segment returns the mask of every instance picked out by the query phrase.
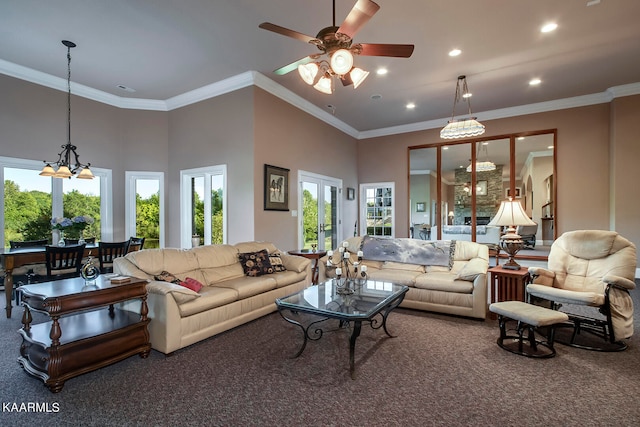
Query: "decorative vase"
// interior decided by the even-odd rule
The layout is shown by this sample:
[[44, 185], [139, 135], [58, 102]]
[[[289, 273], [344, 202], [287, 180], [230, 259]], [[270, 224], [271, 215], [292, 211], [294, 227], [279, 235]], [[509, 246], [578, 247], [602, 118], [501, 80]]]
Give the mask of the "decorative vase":
[[91, 286], [95, 285], [95, 281], [100, 274], [99, 268], [94, 265], [93, 256], [89, 255], [86, 261], [83, 265], [80, 273], [85, 282], [85, 286]]
[[64, 233], [61, 229], [59, 232], [59, 239], [56, 246], [63, 247], [66, 245], [64, 238]]

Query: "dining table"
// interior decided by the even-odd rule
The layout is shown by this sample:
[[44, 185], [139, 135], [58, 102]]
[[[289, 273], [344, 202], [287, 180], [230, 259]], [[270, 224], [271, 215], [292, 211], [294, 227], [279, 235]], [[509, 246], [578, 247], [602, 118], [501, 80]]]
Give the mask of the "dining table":
[[[35, 247], [13, 248], [0, 248], [0, 257], [4, 270], [4, 285], [6, 301], [6, 317], [11, 319], [12, 308], [13, 271], [15, 268], [34, 263], [46, 263], [46, 246], [37, 246]], [[94, 255], [97, 256], [98, 248], [98, 244], [90, 244], [85, 246], [84, 256]]]

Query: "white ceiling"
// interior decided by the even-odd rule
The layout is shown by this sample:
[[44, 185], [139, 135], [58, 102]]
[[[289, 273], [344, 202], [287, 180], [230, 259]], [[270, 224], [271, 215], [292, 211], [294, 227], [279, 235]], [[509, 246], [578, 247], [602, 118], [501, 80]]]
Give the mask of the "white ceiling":
[[[0, 0], [0, 72], [66, 90], [66, 48], [59, 42], [67, 38], [79, 46], [72, 50], [72, 77], [75, 92], [128, 108], [170, 109], [189, 93], [204, 97], [249, 80], [304, 108], [314, 110], [357, 136], [415, 129], [427, 123], [439, 128], [451, 114], [457, 76], [465, 73], [472, 96], [472, 106], [480, 121], [533, 104], [553, 102], [557, 105], [589, 104], [616, 96], [640, 93], [640, 0], [602, 0], [589, 7], [590, 0], [475, 0], [377, 0], [380, 10], [355, 37], [355, 42], [416, 44], [412, 58], [356, 57], [356, 65], [373, 72], [357, 90], [337, 84], [333, 95], [324, 95], [303, 83], [296, 72], [277, 77], [271, 71], [317, 51], [312, 45], [257, 28], [264, 20], [311, 36], [332, 23], [332, 0]], [[356, 0], [336, 0], [336, 25], [341, 24]], [[554, 33], [540, 34], [540, 26], [550, 21], [556, 21], [559, 27]], [[462, 48], [462, 55], [452, 58], [446, 54], [453, 48]], [[531, 88], [527, 82], [537, 76], [543, 84]], [[386, 76], [375, 75], [377, 67], [389, 68]], [[137, 90], [132, 94], [116, 87], [120, 84]], [[409, 101], [417, 105], [412, 111], [404, 107]], [[467, 111], [460, 106], [455, 115], [463, 116]], [[375, 94], [383, 96], [378, 101], [370, 98]]]

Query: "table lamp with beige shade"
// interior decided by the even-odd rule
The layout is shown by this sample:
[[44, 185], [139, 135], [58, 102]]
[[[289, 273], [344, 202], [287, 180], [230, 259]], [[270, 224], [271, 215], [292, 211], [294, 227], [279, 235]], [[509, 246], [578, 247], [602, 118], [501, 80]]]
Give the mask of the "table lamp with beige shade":
[[516, 231], [516, 226], [532, 225], [536, 225], [527, 215], [524, 211], [519, 201], [514, 201], [511, 197], [507, 200], [502, 201], [499, 209], [497, 213], [489, 223], [490, 226], [507, 226], [507, 232], [501, 236], [500, 244], [503, 249], [509, 256], [509, 260], [502, 267], [505, 269], [519, 270], [521, 266], [514, 260], [514, 256], [522, 249], [524, 245], [523, 241]]

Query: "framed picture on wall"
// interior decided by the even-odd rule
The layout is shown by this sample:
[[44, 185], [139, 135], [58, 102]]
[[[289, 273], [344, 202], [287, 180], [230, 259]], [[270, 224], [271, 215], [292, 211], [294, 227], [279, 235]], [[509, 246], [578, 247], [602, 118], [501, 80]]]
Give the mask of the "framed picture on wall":
[[355, 190], [356, 189], [348, 187], [350, 188], [347, 188], [347, 200], [354, 200], [355, 198]]
[[476, 195], [481, 196], [486, 196], [487, 194], [487, 182], [486, 180], [482, 180], [477, 182], [476, 193]]
[[265, 164], [264, 173], [264, 210], [289, 211], [289, 169], [279, 167]]
[[515, 196], [512, 196], [511, 193], [510, 188], [505, 189], [505, 198], [513, 197], [514, 198], [521, 198], [521, 187], [516, 187], [515, 190]]
[[424, 202], [417, 202], [416, 205], [416, 212], [425, 212], [426, 210], [426, 203]]

